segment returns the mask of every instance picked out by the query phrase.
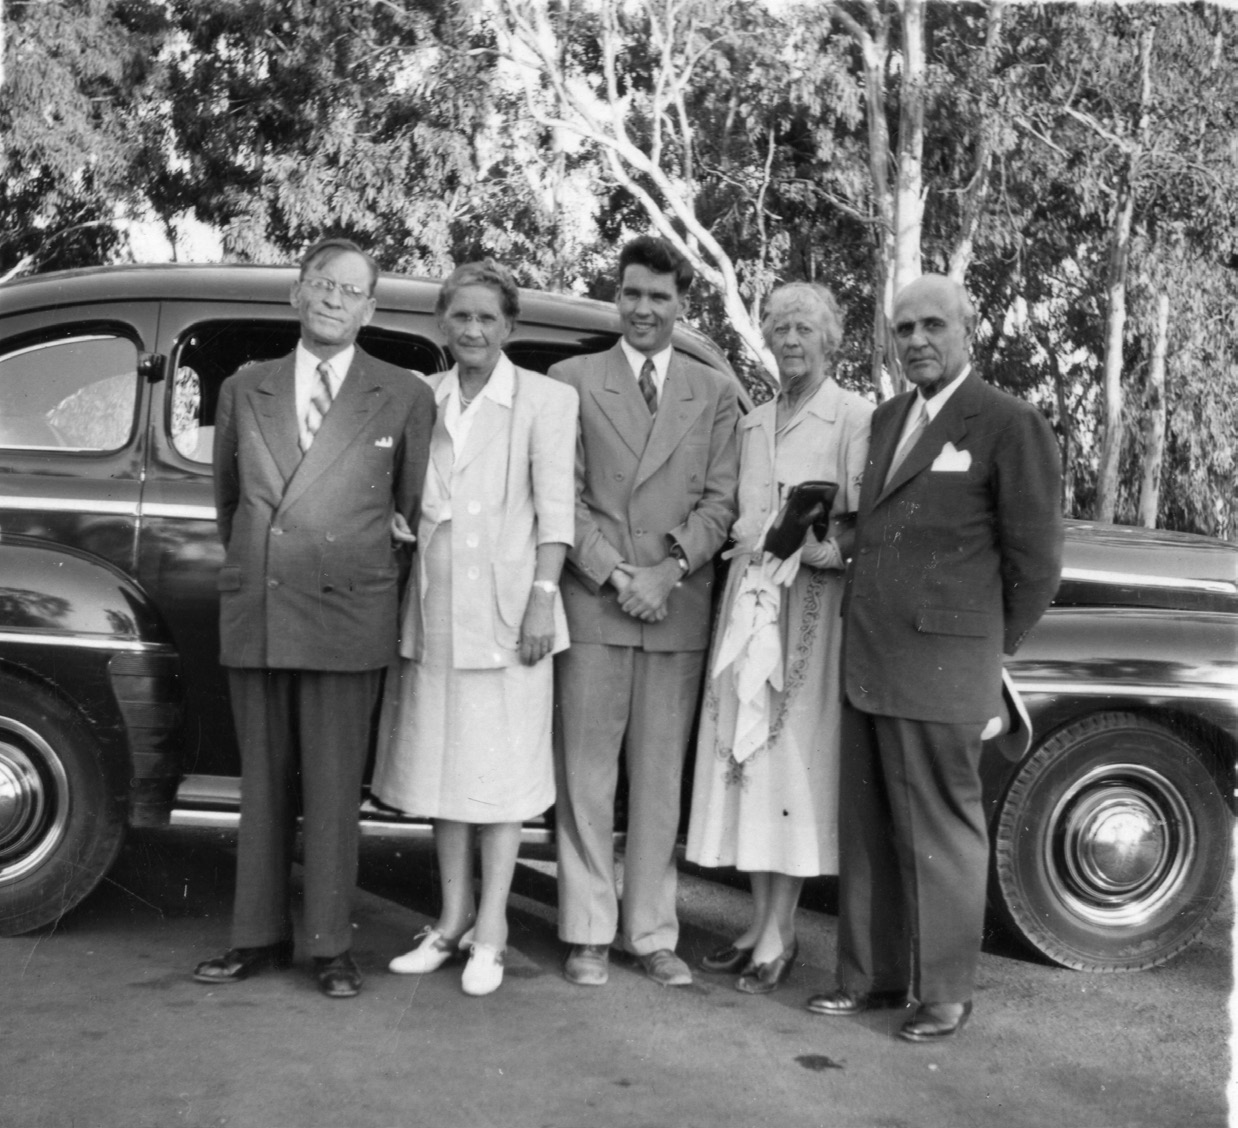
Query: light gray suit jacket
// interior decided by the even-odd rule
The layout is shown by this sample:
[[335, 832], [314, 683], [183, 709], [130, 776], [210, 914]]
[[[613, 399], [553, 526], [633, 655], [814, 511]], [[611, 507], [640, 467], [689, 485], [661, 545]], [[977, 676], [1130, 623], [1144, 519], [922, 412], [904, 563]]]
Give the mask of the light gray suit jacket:
[[[580, 398], [580, 428], [577, 450], [576, 544], [568, 557], [562, 587], [572, 641], [633, 646], [660, 651], [705, 650], [709, 642], [714, 561], [736, 515], [738, 397], [733, 383], [720, 373], [676, 353], [671, 360], [656, 416], [652, 420], [620, 344], [610, 350], [560, 362], [548, 374], [576, 388]], [[672, 541], [681, 545], [691, 572], [671, 594], [666, 619], [649, 625], [624, 613], [608, 578], [620, 561], [647, 567], [665, 559]]]

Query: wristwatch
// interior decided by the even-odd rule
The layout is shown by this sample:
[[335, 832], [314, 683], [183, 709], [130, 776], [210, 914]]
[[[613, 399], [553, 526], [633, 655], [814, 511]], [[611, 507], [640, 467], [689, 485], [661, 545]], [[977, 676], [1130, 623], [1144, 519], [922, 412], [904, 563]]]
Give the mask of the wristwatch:
[[550, 595], [556, 594], [559, 590], [558, 584], [553, 581], [547, 580], [534, 580], [532, 585], [534, 589], [538, 590], [545, 594]]
[[686, 577], [690, 570], [690, 567], [683, 549], [678, 542], [673, 542], [669, 550], [670, 556], [675, 559], [681, 571], [681, 575]]

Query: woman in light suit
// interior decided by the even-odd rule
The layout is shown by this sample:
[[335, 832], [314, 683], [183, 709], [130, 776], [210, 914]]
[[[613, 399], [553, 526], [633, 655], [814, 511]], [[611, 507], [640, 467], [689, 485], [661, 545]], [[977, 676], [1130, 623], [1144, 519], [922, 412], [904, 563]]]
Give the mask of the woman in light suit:
[[[402, 614], [401, 662], [389, 672], [381, 714], [373, 792], [384, 804], [433, 819], [442, 890], [442, 914], [417, 937], [417, 946], [388, 965], [397, 974], [426, 973], [468, 951], [462, 986], [468, 995], [486, 995], [501, 985], [507, 932], [506, 907], [520, 841], [521, 823], [552, 806], [555, 797], [551, 740], [552, 654], [568, 647], [566, 624], [557, 582], [574, 530], [574, 459], [579, 398], [568, 386], [514, 366], [502, 351], [518, 317], [518, 291], [507, 270], [489, 261], [462, 265], [443, 284], [435, 311], [457, 366], [430, 378], [438, 407], [417, 541], [418, 555]], [[479, 903], [473, 899], [472, 856], [474, 839], [480, 839], [482, 873]], [[412, 539], [406, 525], [396, 537]]]

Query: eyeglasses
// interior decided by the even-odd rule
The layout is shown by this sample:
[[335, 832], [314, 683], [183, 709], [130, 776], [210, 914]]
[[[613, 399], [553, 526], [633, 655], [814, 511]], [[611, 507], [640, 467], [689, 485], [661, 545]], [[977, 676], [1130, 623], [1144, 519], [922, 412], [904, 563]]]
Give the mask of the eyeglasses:
[[301, 279], [301, 285], [308, 287], [322, 295], [333, 294], [338, 290], [342, 298], [348, 301], [355, 302], [369, 297], [368, 291], [353, 285], [345, 283], [338, 283], [333, 280], [320, 277]]

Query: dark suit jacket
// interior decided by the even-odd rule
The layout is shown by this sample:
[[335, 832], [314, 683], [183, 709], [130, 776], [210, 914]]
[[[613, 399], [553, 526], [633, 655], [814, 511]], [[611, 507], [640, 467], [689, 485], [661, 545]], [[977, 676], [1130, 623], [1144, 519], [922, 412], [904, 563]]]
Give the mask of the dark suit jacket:
[[956, 390], [886, 486], [885, 477], [915, 392], [904, 394], [879, 406], [873, 416], [869, 459], [861, 491], [855, 549], [844, 602], [844, 662], [846, 695], [854, 706], [867, 713], [926, 721], [981, 724], [999, 713], [1002, 653], [1012, 654], [1051, 601], [1059, 583], [1063, 532], [1060, 508], [1060, 456], [1050, 425], [1034, 407], [984, 383], [973, 371]]
[[309, 451], [301, 457], [295, 402], [295, 355], [242, 369], [223, 384], [217, 415], [214, 460], [218, 526], [227, 554], [218, 580], [221, 594], [221, 661], [224, 666], [352, 671], [381, 668], [396, 657], [399, 563], [388, 528], [395, 508], [416, 528], [435, 412], [434, 395], [421, 377], [368, 356], [360, 348]]
[[[738, 396], [733, 385], [720, 373], [676, 353], [672, 359], [653, 423], [620, 344], [607, 351], [560, 362], [548, 374], [576, 388], [580, 399], [580, 429], [577, 447], [577, 534], [561, 583], [572, 641], [631, 646], [660, 651], [705, 650], [709, 644], [713, 558], [725, 540], [736, 513]], [[667, 617], [651, 625], [623, 613], [614, 588], [605, 582], [621, 560], [641, 567], [656, 564], [667, 556], [669, 535], [682, 547], [692, 572], [670, 596]]]

